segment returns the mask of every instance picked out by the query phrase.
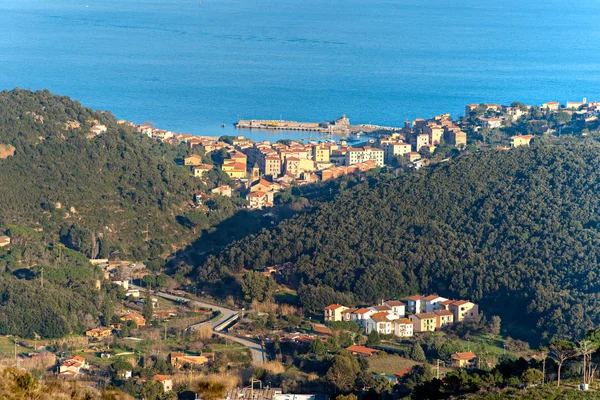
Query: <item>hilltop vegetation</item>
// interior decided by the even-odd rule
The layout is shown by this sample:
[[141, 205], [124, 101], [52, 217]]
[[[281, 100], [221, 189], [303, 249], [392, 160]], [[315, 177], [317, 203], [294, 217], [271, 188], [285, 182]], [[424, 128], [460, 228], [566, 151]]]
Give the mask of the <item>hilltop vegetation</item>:
[[385, 175], [371, 178], [353, 189], [341, 192], [334, 201], [320, 205], [313, 213], [301, 215], [228, 246], [216, 257], [211, 257], [196, 270], [199, 282], [213, 283], [252, 270], [260, 270], [266, 266], [291, 262], [295, 266], [281, 278], [283, 283], [297, 288], [302, 306], [316, 310], [332, 301], [351, 303], [369, 302], [386, 297], [403, 296], [419, 292], [434, 292], [451, 298], [468, 298], [479, 303], [487, 315], [500, 315], [511, 333], [534, 340], [559, 336], [578, 336], [586, 330], [600, 323], [600, 289], [597, 277], [600, 271], [599, 193], [600, 189], [600, 146], [589, 143], [585, 145], [547, 145], [501, 152], [491, 151], [465, 156], [451, 162], [396, 178]]
[[[92, 257], [103, 257], [110, 255], [139, 259], [160, 254], [169, 254], [172, 250], [170, 246], [189, 233], [175, 218], [182, 213], [182, 206], [190, 200], [194, 191], [203, 187], [200, 181], [191, 177], [188, 170], [173, 164], [177, 152], [170, 145], [155, 144], [152, 140], [135, 135], [131, 128], [119, 125], [111, 114], [86, 108], [66, 97], [53, 95], [46, 91], [32, 92], [22, 90], [0, 91], [0, 141], [5, 154], [14, 151], [14, 155], [0, 160], [0, 222], [42, 228], [48, 241], [61, 240], [72, 248]], [[96, 124], [107, 126], [107, 132], [93, 136], [91, 129]], [[146, 229], [156, 240], [144, 241]]]

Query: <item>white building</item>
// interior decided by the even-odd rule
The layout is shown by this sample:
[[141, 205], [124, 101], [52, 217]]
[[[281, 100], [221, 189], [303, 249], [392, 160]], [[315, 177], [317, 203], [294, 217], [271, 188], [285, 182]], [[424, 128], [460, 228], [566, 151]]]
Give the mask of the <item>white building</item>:
[[358, 163], [362, 163], [370, 160], [374, 160], [379, 168], [384, 166], [384, 150], [370, 147], [369, 146], [365, 146], [361, 148], [349, 148], [346, 153], [345, 160], [345, 165], [348, 166], [353, 165]]
[[401, 318], [393, 321], [394, 327], [394, 335], [400, 337], [412, 337], [414, 332], [413, 328], [413, 324], [411, 320], [407, 318]]

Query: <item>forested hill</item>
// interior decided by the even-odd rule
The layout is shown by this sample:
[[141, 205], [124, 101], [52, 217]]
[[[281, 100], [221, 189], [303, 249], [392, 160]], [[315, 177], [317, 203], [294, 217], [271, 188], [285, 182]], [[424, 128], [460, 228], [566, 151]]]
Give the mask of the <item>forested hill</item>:
[[[109, 254], [137, 259], [170, 251], [167, 245], [178, 239], [187, 231], [177, 223], [176, 216], [180, 215], [182, 204], [190, 200], [192, 193], [201, 186], [187, 171], [165, 158], [165, 146], [156, 144], [147, 138], [140, 138], [128, 127], [118, 125], [116, 119], [108, 113], [94, 111], [64, 97], [53, 95], [46, 91], [35, 92], [14, 90], [0, 92], [0, 225], [12, 224], [42, 228], [45, 236], [60, 237], [65, 243], [91, 257], [103, 257]], [[95, 124], [106, 125], [107, 132], [94, 136], [92, 130]], [[158, 241], [144, 242], [146, 229]]]
[[213, 282], [228, 275], [290, 261], [295, 266], [286, 278], [289, 285], [299, 287], [300, 300], [305, 306], [315, 309], [332, 300], [366, 302], [387, 297], [402, 296], [418, 292], [435, 293], [452, 298], [467, 298], [480, 303], [483, 311], [490, 315], [502, 315], [505, 326], [525, 337], [571, 336], [600, 323], [600, 231], [600, 146], [588, 145], [547, 145], [531, 148], [482, 152], [397, 178], [383, 177], [342, 193], [332, 202], [321, 205], [314, 213], [302, 215], [229, 246], [217, 257], [210, 258], [198, 270], [199, 280]]

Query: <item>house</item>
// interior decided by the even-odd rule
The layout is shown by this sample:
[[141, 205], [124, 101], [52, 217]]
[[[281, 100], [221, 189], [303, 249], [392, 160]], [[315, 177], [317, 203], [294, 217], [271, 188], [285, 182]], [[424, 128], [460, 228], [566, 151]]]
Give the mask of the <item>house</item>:
[[454, 314], [454, 321], [457, 322], [463, 321], [466, 318], [472, 318], [477, 316], [479, 312], [478, 305], [475, 304], [466, 300], [459, 300], [449, 304], [448, 309], [450, 311]]
[[531, 141], [534, 137], [533, 135], [519, 135], [511, 137], [511, 147], [515, 148], [516, 147], [525, 146], [529, 146]]
[[282, 164], [280, 156], [275, 154], [273, 155], [269, 155], [264, 158], [264, 165], [263, 169], [266, 176], [278, 177], [282, 171]]
[[80, 373], [82, 369], [87, 369], [89, 366], [85, 358], [81, 356], [73, 356], [64, 361], [59, 367], [59, 377], [66, 378], [64, 379], [70, 378], [74, 378]]
[[184, 165], [187, 166], [198, 166], [202, 164], [202, 157], [198, 155], [194, 154], [190, 156], [184, 158]]
[[206, 199], [207, 195], [206, 193], [199, 191], [198, 191], [194, 193], [194, 202], [197, 206], [201, 206], [203, 204], [205, 199]]
[[396, 300], [388, 300], [382, 302], [382, 305], [386, 306], [391, 308], [392, 313], [396, 315], [399, 318], [403, 318], [406, 314], [406, 305], [400, 301]]
[[378, 167], [384, 167], [384, 150], [370, 147], [369, 146], [365, 146], [361, 148], [349, 148], [346, 153], [345, 158], [345, 165], [347, 166], [371, 160], [375, 161]]
[[130, 379], [132, 376], [132, 371], [130, 370], [120, 370], [116, 372], [119, 379], [124, 380]]
[[418, 152], [420, 151], [422, 147], [430, 145], [429, 140], [429, 135], [424, 133], [416, 136], [415, 143], [415, 151]]
[[133, 311], [131, 311], [121, 317], [121, 321], [131, 321], [135, 322], [138, 327], [142, 327], [146, 325], [146, 320], [140, 313]]
[[484, 127], [486, 127], [491, 129], [498, 128], [502, 127], [503, 123], [502, 119], [498, 118], [483, 118], [479, 119], [482, 121]]
[[7, 246], [11, 243], [11, 240], [9, 236], [0, 236], [0, 248]]
[[421, 155], [417, 152], [411, 152], [409, 153], [405, 153], [404, 156], [408, 161], [413, 162], [420, 159], [421, 157]]
[[256, 191], [250, 193], [246, 195], [246, 198], [249, 202], [249, 208], [254, 209], [261, 209], [267, 207], [273, 207], [273, 201], [274, 193], [272, 192]]
[[552, 102], [547, 102], [541, 105], [542, 110], [543, 109], [546, 109], [550, 111], [557, 111], [559, 108], [559, 102], [557, 101], [550, 101]]
[[475, 368], [478, 360], [476, 355], [471, 352], [459, 352], [452, 354], [451, 358], [452, 362], [452, 366], [456, 368]]
[[412, 337], [414, 330], [414, 324], [410, 319], [406, 318], [401, 318], [393, 321], [394, 331], [394, 335], [400, 337]]
[[153, 376], [153, 380], [158, 382], [162, 384], [164, 392], [166, 393], [173, 390], [173, 381], [171, 376], [157, 374]]
[[368, 308], [359, 308], [359, 309], [353, 312], [350, 317], [352, 321], [358, 324], [363, 327], [367, 326], [366, 325], [366, 322], [375, 311]]
[[180, 352], [173, 352], [168, 355], [168, 361], [173, 367], [178, 368], [182, 368], [186, 364], [194, 366], [200, 366], [208, 363], [209, 359], [204, 356], [190, 356]]
[[384, 161], [386, 164], [390, 164], [396, 156], [401, 156], [412, 151], [412, 147], [410, 144], [401, 142], [387, 142], [382, 145], [384, 152]]
[[409, 320], [413, 322], [413, 328], [415, 332], [424, 332], [431, 331], [431, 332], [435, 331], [437, 323], [437, 315], [433, 313], [418, 313], [409, 316]]
[[201, 177], [206, 173], [212, 170], [214, 166], [207, 164], [203, 164], [196, 166], [192, 167], [192, 169], [194, 177]]
[[230, 178], [235, 179], [244, 179], [246, 176], [246, 164], [239, 162], [235, 162], [235, 160], [225, 160], [221, 168]]
[[352, 314], [358, 309], [354, 308], [349, 308], [349, 309], [342, 311], [341, 316], [342, 314], [342, 320], [345, 321], [352, 321]]
[[346, 348], [346, 350], [350, 352], [354, 355], [363, 356], [370, 356], [379, 352], [379, 350], [374, 349], [364, 346], [357, 345], [353, 345]]
[[325, 322], [334, 321], [341, 321], [343, 320], [342, 316], [342, 312], [349, 309], [348, 308], [348, 307], [337, 304], [332, 304], [324, 308], [324, 320]]
[[436, 310], [432, 312], [436, 315], [436, 329], [438, 329], [454, 322], [454, 315], [451, 311], [445, 310]]
[[371, 315], [365, 322], [365, 330], [368, 335], [371, 331], [376, 330], [380, 334], [388, 335], [394, 333], [392, 321], [387, 316], [391, 315], [386, 312], [379, 312]]
[[110, 337], [112, 334], [112, 328], [100, 327], [101, 328], [91, 329], [85, 332], [86, 336], [93, 338], [101, 338]]
[[578, 110], [578, 109], [586, 104], [587, 104], [587, 99], [585, 98], [584, 97], [582, 102], [572, 102], [570, 101], [566, 103], [566, 107], [567, 109], [571, 109]]
[[220, 195], [226, 197], [232, 197], [232, 190], [230, 186], [226, 185], [222, 185], [218, 187], [211, 190], [211, 193]]
[[452, 129], [454, 130], [447, 130], [445, 136], [446, 134], [446, 141], [450, 144], [454, 145], [457, 147], [466, 146], [467, 141], [466, 140], [466, 133], [460, 130], [456, 130]]
[[400, 380], [402, 377], [410, 372], [410, 368], [407, 368], [395, 373], [394, 375], [396, 379], [397, 383], [400, 383]]
[[406, 307], [409, 313], [419, 313], [423, 310], [422, 305], [423, 304], [422, 300], [423, 300], [425, 296], [417, 294], [415, 295], [409, 296], [404, 299], [406, 303]]
[[445, 298], [440, 296], [433, 294], [435, 295], [430, 295], [423, 298], [422, 301], [424, 304], [424, 311], [427, 312], [432, 312], [436, 310], [440, 309], [439, 303], [448, 299]]

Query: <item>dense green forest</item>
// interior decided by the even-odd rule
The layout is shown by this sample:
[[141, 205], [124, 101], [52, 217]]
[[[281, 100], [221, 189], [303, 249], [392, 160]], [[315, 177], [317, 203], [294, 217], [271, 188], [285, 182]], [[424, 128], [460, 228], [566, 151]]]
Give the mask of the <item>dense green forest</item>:
[[[93, 111], [66, 97], [57, 96], [45, 91], [32, 92], [22, 90], [0, 91], [0, 144], [6, 149], [13, 149], [0, 159], [0, 225], [8, 223], [42, 228], [49, 242], [59, 238], [70, 247], [92, 257], [104, 257], [110, 254], [121, 258], [132, 257], [138, 260], [172, 252], [170, 245], [187, 240], [184, 236], [190, 235], [190, 231], [176, 220], [186, 202], [191, 201], [194, 191], [203, 188], [201, 182], [191, 176], [188, 170], [173, 163], [174, 159], [181, 155], [173, 146], [154, 143], [150, 138], [137, 136], [131, 128], [117, 124], [117, 120], [109, 113]], [[105, 125], [108, 132], [96, 136], [90, 135], [90, 128], [97, 123]], [[150, 237], [159, 239], [144, 242], [146, 229]]]
[[386, 297], [403, 296], [417, 292], [434, 293], [453, 298], [467, 298], [479, 303], [486, 314], [501, 316], [511, 334], [530, 339], [578, 336], [599, 323], [600, 289], [597, 278], [600, 271], [599, 195], [600, 187], [600, 146], [591, 142], [584, 144], [545, 145], [508, 151], [489, 151], [463, 156], [435, 167], [396, 177], [384, 174], [367, 180], [353, 189], [341, 191], [334, 201], [319, 205], [314, 212], [297, 216], [278, 225], [230, 245], [215, 257], [211, 257], [195, 271], [201, 285], [240, 275], [246, 270], [259, 270], [268, 265], [292, 262], [294, 267], [281, 278], [281, 282], [297, 288], [302, 305], [314, 311], [332, 301], [358, 304]]
[[[91, 265], [85, 255], [61, 246], [50, 246], [41, 241], [42, 234], [30, 228], [8, 225], [5, 230], [11, 236], [12, 242], [10, 247], [0, 248], [0, 334], [8, 334], [28, 338], [57, 338], [73, 333], [82, 333], [84, 330], [108, 323], [114, 314], [114, 304], [117, 299], [125, 297], [123, 289], [104, 280], [102, 271]], [[98, 281], [102, 282], [100, 288], [96, 286]]]

